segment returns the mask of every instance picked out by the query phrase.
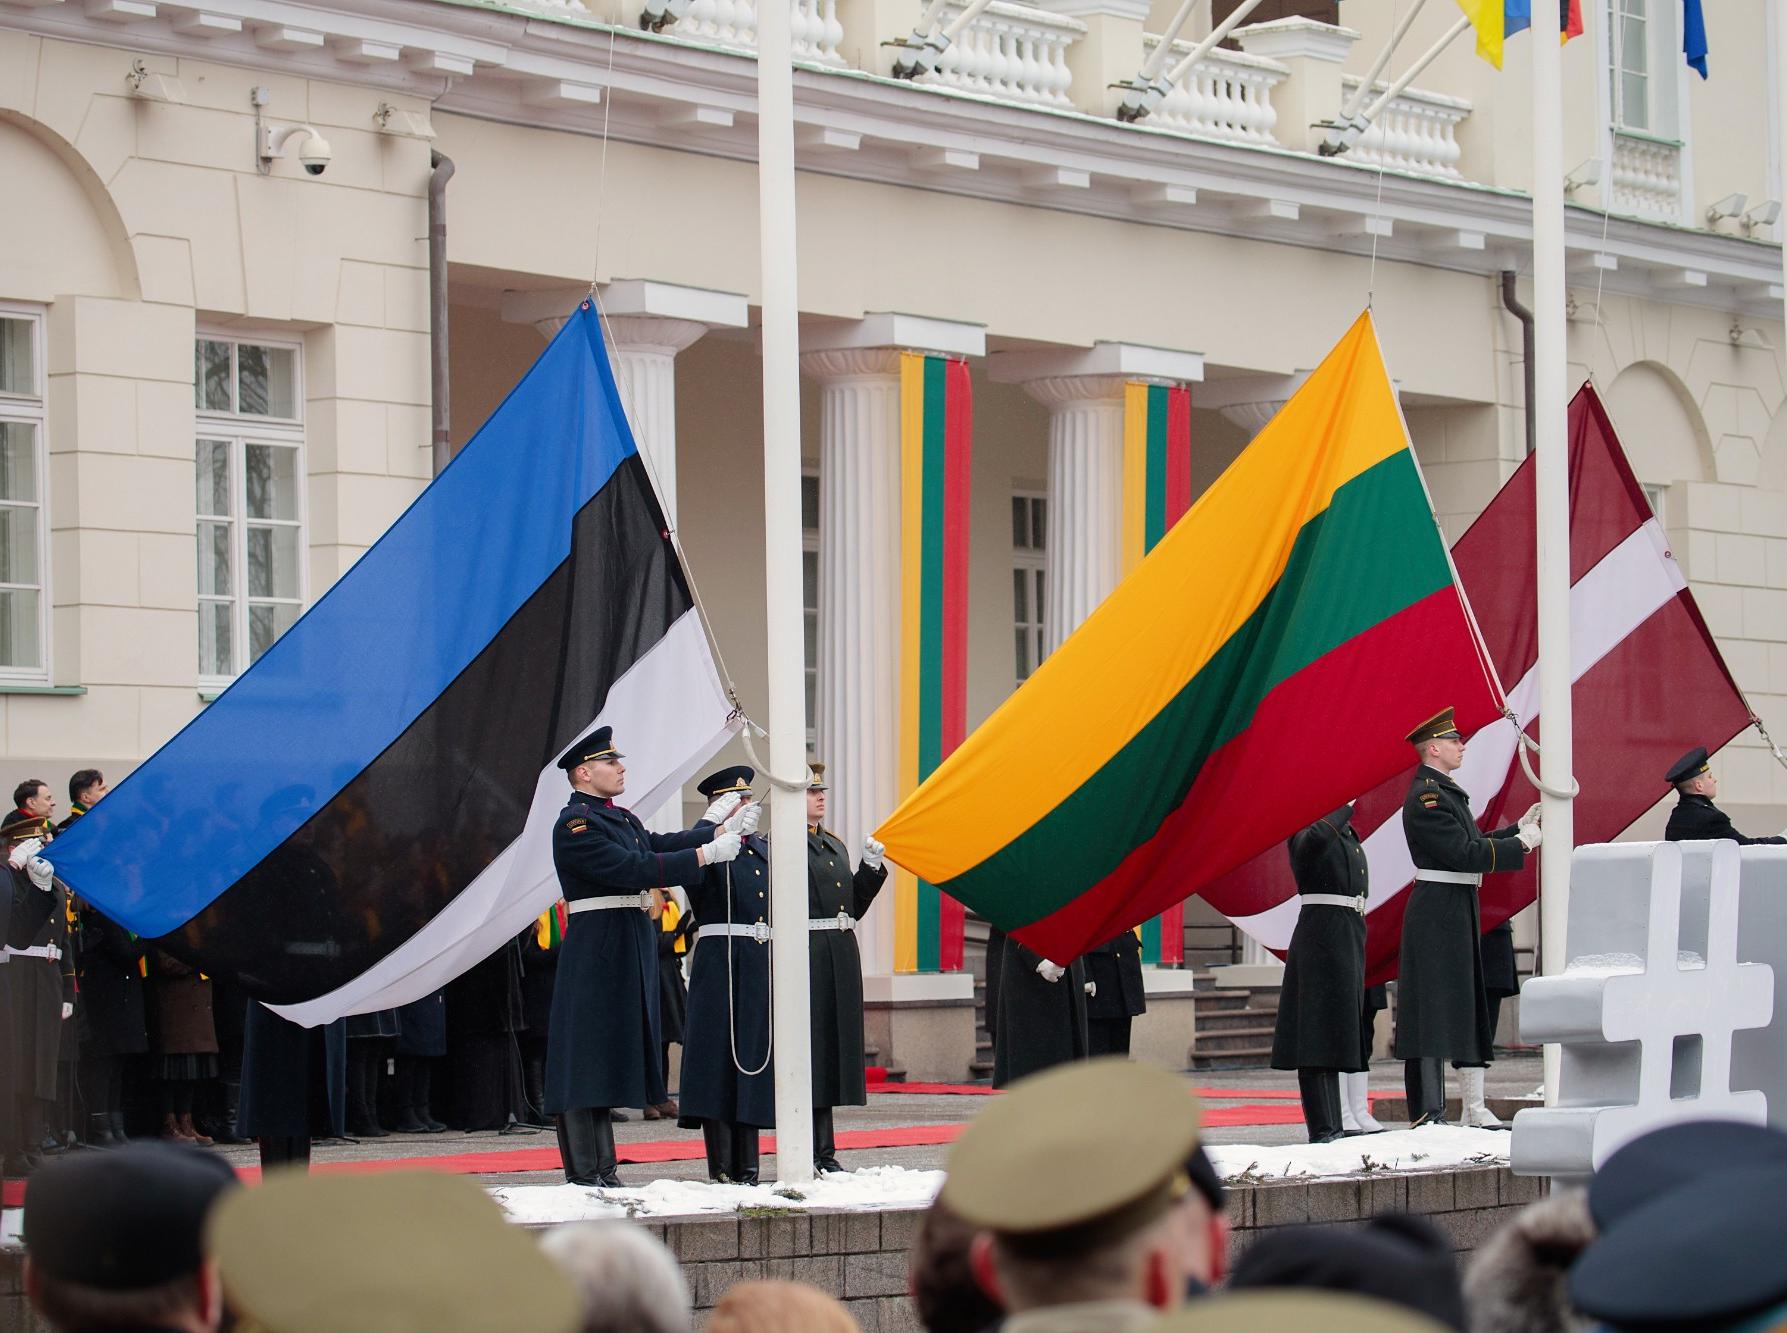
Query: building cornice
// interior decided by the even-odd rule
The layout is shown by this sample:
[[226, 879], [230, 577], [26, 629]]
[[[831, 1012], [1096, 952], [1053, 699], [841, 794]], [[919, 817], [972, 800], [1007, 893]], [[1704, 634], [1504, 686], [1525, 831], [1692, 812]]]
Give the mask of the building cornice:
[[[1027, 107], [851, 70], [802, 65], [796, 71], [797, 164], [806, 172], [1360, 256], [1482, 275], [1529, 266], [1531, 201], [1516, 191], [1422, 177], [1277, 148], [1227, 144], [1147, 125], [1125, 125], [1076, 111]], [[550, 4], [501, 6], [460, 0], [204, 0], [203, 5], [133, 0], [123, 16], [100, 0], [0, 0], [0, 27], [137, 52], [205, 60], [388, 90], [428, 102], [439, 112], [745, 161], [755, 160], [755, 61], [745, 52], [600, 24]], [[1565, 225], [1573, 270], [1597, 276], [1606, 292], [1779, 318], [1781, 258], [1777, 244], [1571, 209]]]

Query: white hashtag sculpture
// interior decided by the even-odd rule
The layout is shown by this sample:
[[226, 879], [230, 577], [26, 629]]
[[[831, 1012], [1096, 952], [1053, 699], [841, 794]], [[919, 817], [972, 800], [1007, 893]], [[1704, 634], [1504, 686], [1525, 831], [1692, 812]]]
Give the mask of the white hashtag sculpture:
[[1772, 849], [1741, 849], [1733, 842], [1607, 844], [1580, 848], [1573, 855], [1565, 973], [1532, 979], [1521, 989], [1522, 1040], [1561, 1043], [1562, 1055], [1557, 1105], [1519, 1111], [1513, 1126], [1512, 1165], [1517, 1174], [1587, 1175], [1624, 1143], [1666, 1123], [1709, 1118], [1764, 1123], [1787, 1112], [1787, 1020], [1775, 1021], [1774, 967], [1753, 948], [1739, 948], [1740, 932], [1772, 954], [1787, 924], [1787, 857]]

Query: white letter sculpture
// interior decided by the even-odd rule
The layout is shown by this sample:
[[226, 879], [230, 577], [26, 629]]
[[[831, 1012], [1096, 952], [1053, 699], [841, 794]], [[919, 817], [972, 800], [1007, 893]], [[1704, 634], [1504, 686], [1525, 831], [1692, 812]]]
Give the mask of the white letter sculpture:
[[1520, 1023], [1522, 1040], [1562, 1044], [1561, 1074], [1555, 1106], [1521, 1110], [1513, 1121], [1512, 1168], [1521, 1175], [1587, 1176], [1623, 1143], [1668, 1123], [1707, 1118], [1782, 1125], [1787, 1121], [1787, 1016], [1775, 1015], [1775, 962], [1787, 963], [1787, 849], [1722, 842], [1598, 844], [1577, 849], [1573, 858], [1566, 955], [1572, 960], [1562, 975], [1532, 978], [1521, 990]]

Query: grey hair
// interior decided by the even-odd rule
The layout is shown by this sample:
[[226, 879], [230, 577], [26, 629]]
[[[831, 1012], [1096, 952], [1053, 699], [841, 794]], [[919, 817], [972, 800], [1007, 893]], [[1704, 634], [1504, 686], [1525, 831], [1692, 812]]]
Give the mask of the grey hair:
[[677, 1263], [663, 1243], [637, 1223], [618, 1219], [567, 1224], [552, 1228], [541, 1240], [542, 1251], [576, 1283], [582, 1307], [581, 1333], [691, 1333], [693, 1315], [690, 1289]]

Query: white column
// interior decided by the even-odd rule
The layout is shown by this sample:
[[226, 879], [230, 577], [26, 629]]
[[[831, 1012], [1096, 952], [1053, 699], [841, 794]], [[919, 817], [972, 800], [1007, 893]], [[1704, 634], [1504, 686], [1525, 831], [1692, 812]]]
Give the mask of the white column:
[[[893, 348], [818, 351], [802, 356], [803, 371], [821, 382], [820, 526], [816, 746], [832, 778], [827, 819], [855, 857], [866, 834], [892, 810], [898, 798], [898, 722], [901, 598], [900, 568], [901, 508], [899, 356]], [[894, 964], [891, 893], [884, 894], [857, 930], [866, 973], [890, 973]]]
[[1104, 376], [1061, 376], [1027, 381], [1026, 392], [1050, 408], [1045, 582], [1044, 647], [1050, 653], [1114, 590], [1122, 575], [1122, 534], [1124, 499], [1124, 379]]

